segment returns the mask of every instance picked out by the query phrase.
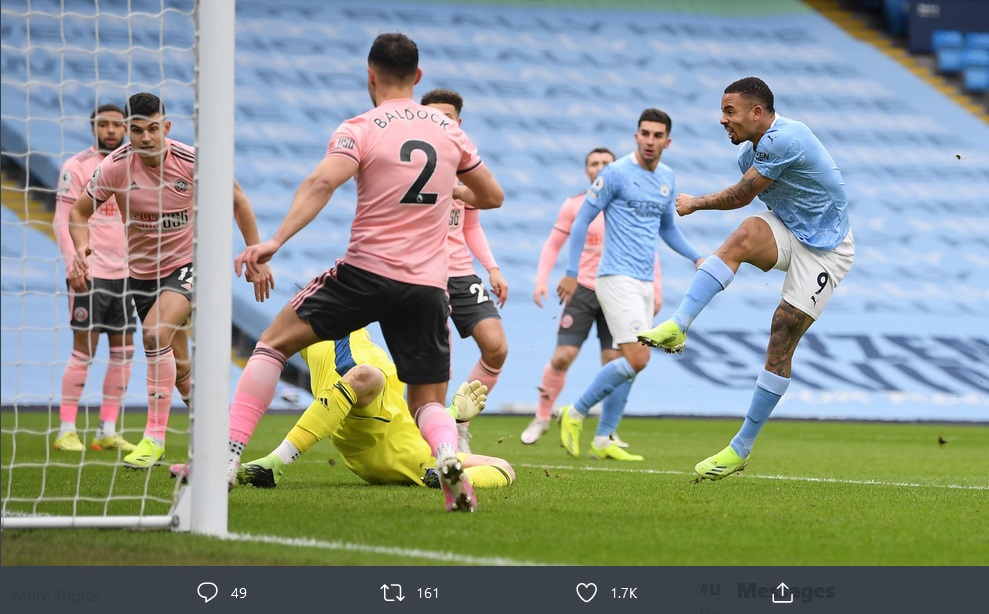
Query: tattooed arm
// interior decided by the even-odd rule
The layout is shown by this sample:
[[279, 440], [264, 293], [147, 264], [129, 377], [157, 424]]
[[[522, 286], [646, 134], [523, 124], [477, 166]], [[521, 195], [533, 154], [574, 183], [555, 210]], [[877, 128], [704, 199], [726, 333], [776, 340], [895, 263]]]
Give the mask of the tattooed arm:
[[714, 194], [698, 197], [693, 197], [687, 194], [678, 195], [676, 203], [677, 213], [681, 216], [685, 216], [699, 210], [732, 210], [746, 206], [759, 194], [769, 187], [773, 181], [762, 176], [753, 165], [745, 174], [737, 184]]

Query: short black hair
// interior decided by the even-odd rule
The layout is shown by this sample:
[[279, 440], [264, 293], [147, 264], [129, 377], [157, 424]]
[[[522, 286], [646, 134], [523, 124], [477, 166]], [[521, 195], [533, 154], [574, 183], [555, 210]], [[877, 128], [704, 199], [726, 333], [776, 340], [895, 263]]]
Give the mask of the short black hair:
[[90, 117], [90, 125], [94, 127], [98, 116], [110, 112], [116, 112], [125, 117], [126, 115], [123, 110], [118, 106], [114, 104], [103, 104], [94, 109]]
[[428, 92], [422, 96], [420, 104], [424, 105], [437, 104], [448, 104], [454, 107], [458, 115], [461, 113], [463, 106], [463, 98], [458, 92], [446, 89], [435, 89]]
[[419, 54], [415, 42], [405, 35], [400, 33], [385, 33], [379, 35], [373, 43], [368, 55], [368, 65], [385, 78], [402, 83], [413, 79], [417, 73]]
[[126, 107], [125, 117], [130, 120], [137, 117], [150, 118], [156, 115], [165, 116], [165, 109], [163, 104], [159, 97], [151, 93], [143, 92], [134, 95], [129, 98]]
[[774, 97], [773, 93], [769, 87], [764, 81], [757, 77], [747, 77], [738, 80], [728, 85], [724, 91], [725, 94], [737, 93], [761, 106], [769, 113], [775, 113], [774, 104]]
[[615, 154], [609, 149], [605, 147], [598, 147], [591, 150], [585, 157], [585, 168], [587, 164], [591, 155], [596, 153], [600, 153], [609, 154], [614, 161], [616, 158]]
[[640, 127], [643, 121], [649, 121], [662, 123], [666, 126], [667, 136], [671, 132], [672, 126], [672, 121], [668, 114], [657, 108], [647, 108], [642, 113], [638, 121], [637, 127]]

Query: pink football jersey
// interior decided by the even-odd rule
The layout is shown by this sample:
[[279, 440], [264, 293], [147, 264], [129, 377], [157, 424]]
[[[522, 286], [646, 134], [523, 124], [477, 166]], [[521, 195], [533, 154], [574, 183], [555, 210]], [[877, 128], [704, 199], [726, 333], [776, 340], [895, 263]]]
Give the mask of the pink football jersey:
[[[594, 290], [596, 286], [596, 275], [601, 258], [604, 238], [604, 217], [602, 213], [595, 217], [589, 226], [585, 243], [578, 267], [578, 283], [590, 289]], [[562, 205], [553, 229], [569, 236], [573, 223], [585, 197], [584, 193], [568, 198]], [[537, 274], [537, 281], [547, 283], [552, 264], [544, 273], [540, 270], [541, 277]], [[559, 249], [552, 259], [555, 263]]]
[[462, 201], [454, 199], [450, 217], [448, 245], [449, 253], [449, 277], [458, 277], [474, 275], [473, 261], [475, 256], [487, 272], [498, 266], [488, 244], [479, 220], [479, 211], [469, 207]]
[[[127, 242], [124, 225], [115, 200], [111, 197], [95, 211], [89, 222], [91, 255], [89, 262], [90, 274], [95, 278], [118, 280], [128, 277], [127, 256]], [[63, 167], [56, 197], [56, 208], [53, 223], [53, 227], [57, 241], [66, 263], [66, 278], [70, 277], [73, 269], [75, 250], [69, 231], [69, 211], [85, 188], [102, 158], [94, 145], [67, 160]]]
[[103, 160], [88, 185], [87, 192], [95, 202], [102, 203], [114, 196], [127, 222], [130, 275], [136, 279], [147, 280], [164, 278], [182, 265], [193, 261], [193, 243], [195, 149], [182, 143], [165, 138], [167, 150], [160, 167], [147, 167], [129, 143], [117, 149]]
[[476, 169], [482, 164], [475, 147], [457, 124], [435, 109], [423, 106], [410, 99], [388, 100], [374, 109], [341, 124], [331, 137], [326, 155], [344, 156], [357, 163], [357, 207], [351, 230], [351, 239], [342, 261], [359, 268], [396, 281], [446, 289], [448, 276], [448, 226], [453, 205], [452, 190], [458, 176]]

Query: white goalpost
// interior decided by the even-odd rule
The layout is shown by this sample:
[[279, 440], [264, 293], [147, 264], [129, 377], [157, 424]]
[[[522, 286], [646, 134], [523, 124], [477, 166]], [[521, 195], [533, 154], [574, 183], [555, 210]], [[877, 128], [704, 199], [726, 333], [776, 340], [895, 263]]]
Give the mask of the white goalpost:
[[[234, 152], [234, 70], [235, 0], [15, 0], [3, 2], [2, 82], [3, 223], [2, 376], [0, 467], [0, 528], [125, 528], [170, 529], [224, 537], [227, 532], [226, 454], [230, 387], [232, 223]], [[188, 428], [170, 423], [167, 453], [161, 465], [142, 471], [122, 467], [123, 453], [104, 451], [67, 452], [52, 449], [59, 428], [62, 373], [73, 347], [64, 264], [51, 233], [51, 211], [62, 162], [93, 143], [89, 122], [91, 110], [107, 102], [123, 107], [128, 96], [145, 90], [160, 96], [173, 123], [171, 138], [196, 146], [196, 219], [193, 262], [196, 278], [191, 326], [192, 392]], [[118, 428], [133, 442], [139, 439], [147, 411], [145, 376], [147, 369], [138, 325], [129, 394], [121, 404]], [[106, 337], [101, 335], [79, 404], [77, 426], [82, 443], [88, 445], [100, 407], [100, 388], [107, 361]], [[189, 484], [171, 483], [166, 464], [185, 461], [184, 437], [188, 437]]]

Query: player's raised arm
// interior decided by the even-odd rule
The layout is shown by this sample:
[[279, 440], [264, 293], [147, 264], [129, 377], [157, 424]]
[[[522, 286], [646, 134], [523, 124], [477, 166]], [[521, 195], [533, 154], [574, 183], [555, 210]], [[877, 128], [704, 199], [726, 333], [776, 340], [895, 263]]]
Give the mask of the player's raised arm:
[[677, 197], [676, 208], [679, 215], [685, 216], [699, 210], [732, 210], [746, 206], [773, 183], [773, 180], [767, 178], [760, 174], [753, 165], [743, 176], [737, 184], [713, 194], [699, 197], [695, 197], [685, 194], [681, 194]]
[[326, 156], [316, 168], [302, 183], [296, 192], [288, 213], [272, 238], [262, 243], [247, 247], [235, 260], [236, 274], [241, 275], [245, 266], [251, 275], [259, 274], [258, 265], [268, 262], [283, 244], [300, 230], [309, 224], [329, 201], [337, 188], [355, 175], [358, 165], [353, 159], [341, 156]]
[[477, 167], [463, 174], [458, 175], [459, 180], [470, 190], [473, 196], [472, 200], [464, 200], [476, 209], [490, 209], [499, 208], [504, 202], [504, 192], [489, 168], [482, 163]]

